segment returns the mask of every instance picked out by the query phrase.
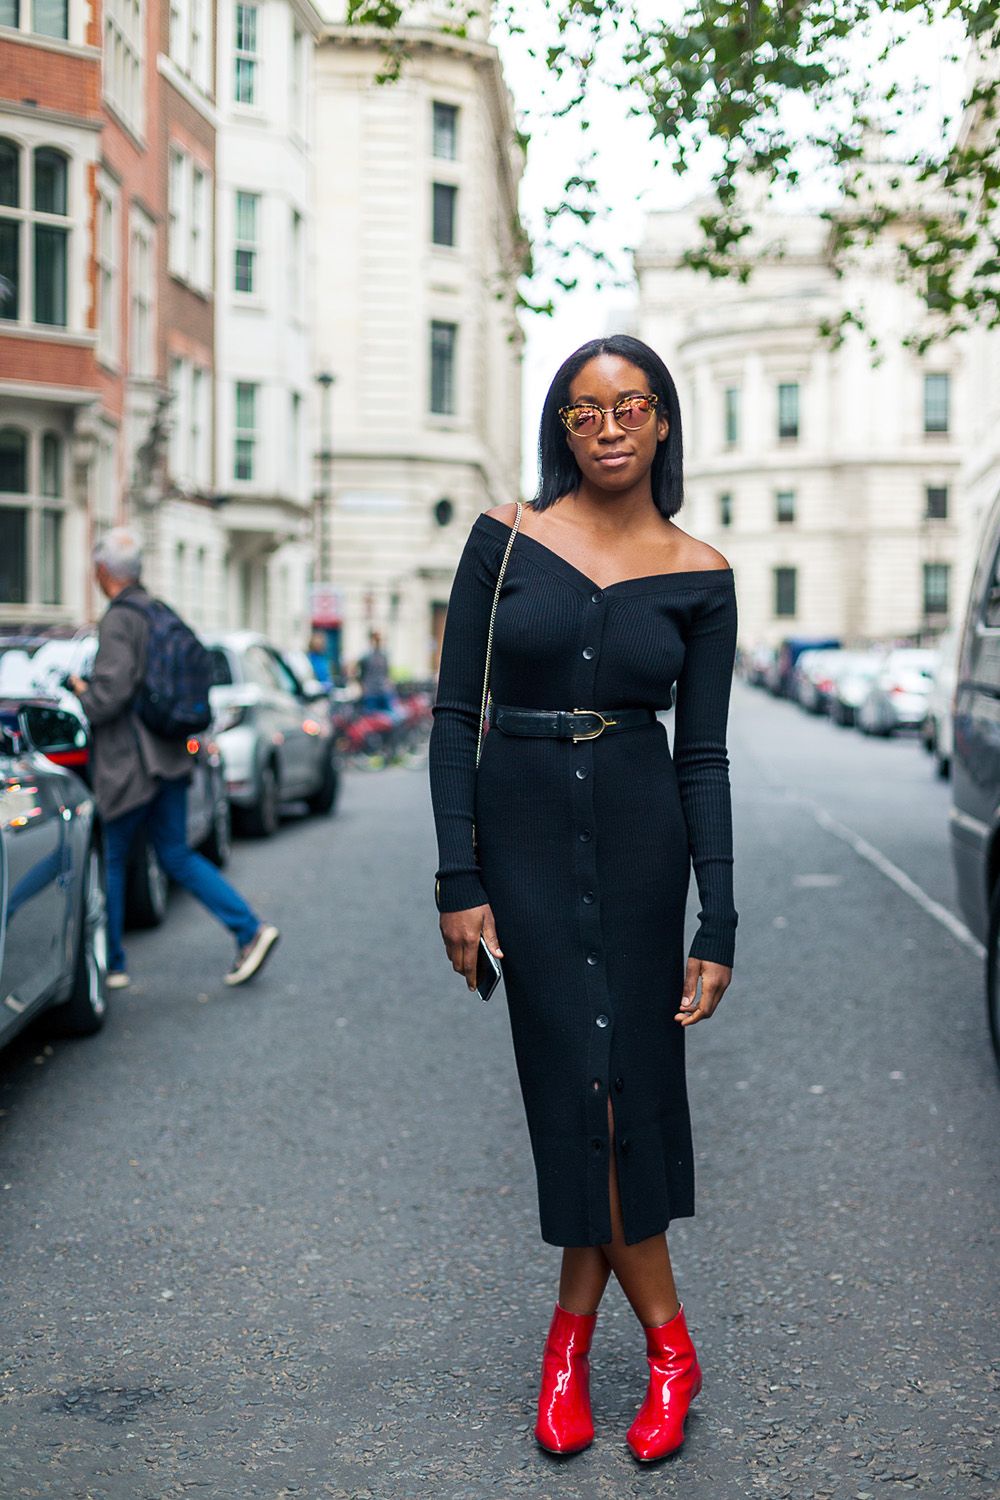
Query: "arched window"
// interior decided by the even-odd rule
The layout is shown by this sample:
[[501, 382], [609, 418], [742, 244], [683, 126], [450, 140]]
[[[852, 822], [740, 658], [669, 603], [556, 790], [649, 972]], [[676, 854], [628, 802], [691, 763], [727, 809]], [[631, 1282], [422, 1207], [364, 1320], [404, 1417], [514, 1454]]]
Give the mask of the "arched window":
[[0, 319], [15, 320], [19, 317], [20, 257], [20, 224], [18, 218], [2, 213], [3, 208], [19, 208], [21, 204], [21, 185], [20, 181], [21, 155], [19, 147], [11, 140], [0, 138]]
[[26, 494], [28, 490], [28, 434], [20, 429], [11, 427], [0, 428], [0, 493]]
[[34, 181], [33, 204], [37, 216], [34, 225], [34, 320], [38, 323], [57, 326], [67, 326], [67, 281], [69, 228], [57, 221], [68, 213], [68, 160], [62, 152], [50, 147], [40, 147], [34, 151]]
[[63, 494], [63, 444], [60, 436], [53, 432], [45, 432], [42, 437], [41, 454], [41, 494], [47, 498], [61, 498]]

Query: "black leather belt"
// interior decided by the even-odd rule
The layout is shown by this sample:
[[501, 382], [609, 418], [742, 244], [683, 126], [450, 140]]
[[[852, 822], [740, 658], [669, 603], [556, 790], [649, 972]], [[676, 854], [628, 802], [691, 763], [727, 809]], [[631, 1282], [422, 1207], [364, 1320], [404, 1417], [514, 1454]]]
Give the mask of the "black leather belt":
[[656, 723], [654, 710], [640, 708], [600, 711], [591, 710], [551, 711], [496, 706], [493, 711], [493, 722], [496, 728], [505, 734], [524, 737], [553, 737], [577, 742], [596, 739], [606, 732], [632, 729]]

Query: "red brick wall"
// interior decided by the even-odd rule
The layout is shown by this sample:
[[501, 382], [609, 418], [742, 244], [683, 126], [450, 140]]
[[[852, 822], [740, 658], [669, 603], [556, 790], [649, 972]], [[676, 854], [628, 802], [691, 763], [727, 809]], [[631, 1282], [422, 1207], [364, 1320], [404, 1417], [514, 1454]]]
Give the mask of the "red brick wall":
[[100, 114], [100, 66], [97, 60], [87, 57], [76, 57], [18, 42], [0, 41], [0, 88], [3, 98], [20, 103], [30, 100], [41, 109], [57, 110], [84, 119], [97, 119]]

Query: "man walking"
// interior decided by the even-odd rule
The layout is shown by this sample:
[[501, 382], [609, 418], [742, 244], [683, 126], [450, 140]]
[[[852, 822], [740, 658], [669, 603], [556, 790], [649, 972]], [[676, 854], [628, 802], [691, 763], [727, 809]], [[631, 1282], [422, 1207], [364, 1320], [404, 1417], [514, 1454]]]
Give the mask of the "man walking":
[[69, 679], [91, 724], [93, 788], [104, 829], [108, 912], [109, 988], [123, 988], [130, 984], [122, 942], [128, 853], [136, 831], [143, 823], [165, 873], [188, 890], [234, 935], [237, 956], [224, 981], [231, 986], [246, 982], [258, 972], [280, 935], [276, 926], [262, 922], [247, 903], [209, 861], [187, 847], [187, 797], [191, 762], [185, 741], [174, 742], [153, 733], [133, 709], [145, 676], [151, 600], [141, 584], [141, 548], [133, 533], [118, 527], [101, 539], [93, 553], [97, 583], [110, 602], [99, 626], [98, 650], [90, 680]]
[[392, 686], [388, 658], [384, 649], [381, 634], [373, 629], [369, 636], [370, 650], [358, 662], [358, 676], [361, 687], [361, 706], [368, 711], [390, 711], [392, 707]]

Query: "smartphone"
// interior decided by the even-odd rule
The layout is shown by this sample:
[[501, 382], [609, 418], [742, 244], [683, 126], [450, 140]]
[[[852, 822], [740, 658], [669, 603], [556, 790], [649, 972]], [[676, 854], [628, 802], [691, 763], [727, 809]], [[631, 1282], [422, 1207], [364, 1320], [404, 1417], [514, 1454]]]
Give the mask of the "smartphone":
[[484, 1002], [488, 1001], [502, 976], [502, 970], [499, 962], [490, 950], [482, 936], [479, 941], [477, 964], [476, 985], [477, 991]]

